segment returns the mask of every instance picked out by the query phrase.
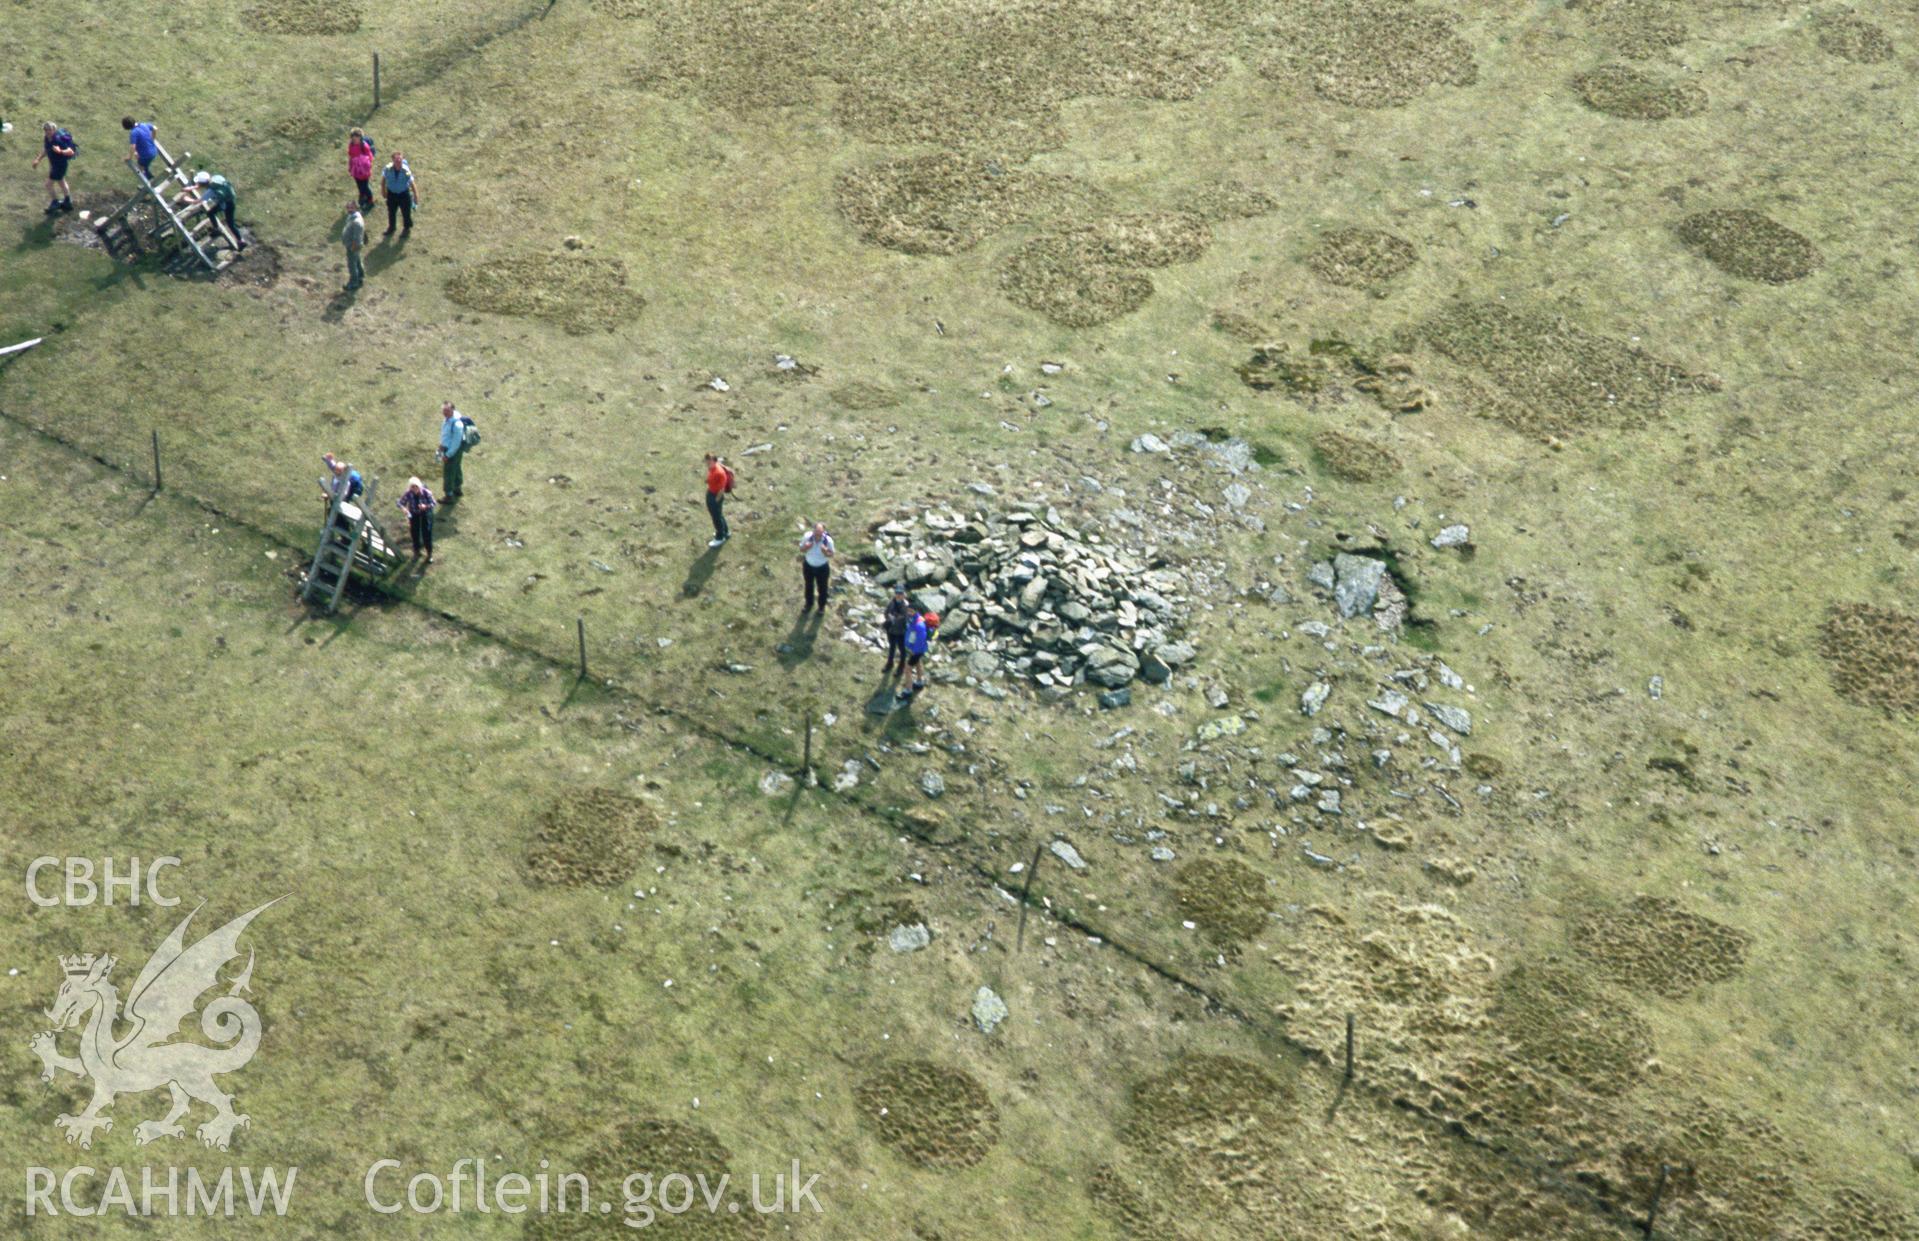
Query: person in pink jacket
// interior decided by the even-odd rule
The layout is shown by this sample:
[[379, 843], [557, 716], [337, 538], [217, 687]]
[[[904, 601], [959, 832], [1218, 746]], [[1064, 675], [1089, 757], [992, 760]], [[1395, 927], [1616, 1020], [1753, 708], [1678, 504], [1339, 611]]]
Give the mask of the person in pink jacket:
[[350, 133], [347, 149], [350, 175], [357, 184], [361, 210], [370, 209], [375, 201], [370, 188], [370, 179], [374, 170], [376, 153], [373, 143], [365, 137], [361, 129], [355, 127]]

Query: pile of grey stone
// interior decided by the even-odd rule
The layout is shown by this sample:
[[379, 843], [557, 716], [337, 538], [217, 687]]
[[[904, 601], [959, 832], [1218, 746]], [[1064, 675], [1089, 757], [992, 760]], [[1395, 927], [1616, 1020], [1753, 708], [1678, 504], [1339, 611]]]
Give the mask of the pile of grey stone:
[[1059, 693], [1084, 684], [1115, 690], [1138, 680], [1159, 685], [1196, 657], [1194, 646], [1180, 640], [1189, 606], [1184, 579], [1161, 560], [1156, 546], [1123, 547], [1111, 536], [1070, 524], [1054, 507], [965, 515], [939, 509], [875, 527], [873, 553], [879, 565], [868, 577], [872, 598], [884, 598], [895, 584], [906, 585], [916, 606], [941, 614], [940, 638], [961, 656], [964, 677], [984, 683], [1002, 675], [1035, 682], [1043, 690]]

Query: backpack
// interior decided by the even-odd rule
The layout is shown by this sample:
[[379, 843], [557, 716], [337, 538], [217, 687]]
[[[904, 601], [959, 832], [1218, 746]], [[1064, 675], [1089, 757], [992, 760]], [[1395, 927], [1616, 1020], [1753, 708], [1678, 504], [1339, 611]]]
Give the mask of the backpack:
[[729, 494], [734, 492], [737, 475], [731, 467], [722, 463], [721, 467], [725, 474], [724, 493]]
[[68, 158], [77, 157], [80, 151], [79, 145], [70, 132], [64, 129], [59, 129], [54, 136], [54, 146], [63, 147], [73, 152], [73, 156]]
[[462, 413], [455, 413], [462, 424], [462, 451], [477, 447], [481, 442], [481, 434], [474, 420]]

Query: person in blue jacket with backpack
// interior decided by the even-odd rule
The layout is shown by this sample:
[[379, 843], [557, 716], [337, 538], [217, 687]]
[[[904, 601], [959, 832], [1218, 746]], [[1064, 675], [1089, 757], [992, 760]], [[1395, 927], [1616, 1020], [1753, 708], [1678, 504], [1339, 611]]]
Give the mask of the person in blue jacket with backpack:
[[473, 420], [462, 414], [451, 401], [443, 403], [442, 411], [443, 422], [437, 454], [443, 465], [443, 484], [442, 501], [450, 503], [459, 500], [463, 493], [463, 468], [465, 451], [478, 442], [479, 434]]
[[937, 613], [916, 609], [908, 622], [904, 637], [907, 669], [911, 672], [911, 683], [898, 694], [901, 702], [909, 701], [925, 688], [924, 659], [940, 622]]
[[69, 161], [78, 154], [78, 145], [69, 131], [48, 120], [43, 126], [43, 153], [33, 161], [36, 168], [44, 158], [49, 163], [47, 184], [50, 200], [45, 213], [51, 215], [61, 211], [71, 211], [73, 207], [70, 190], [66, 180]]

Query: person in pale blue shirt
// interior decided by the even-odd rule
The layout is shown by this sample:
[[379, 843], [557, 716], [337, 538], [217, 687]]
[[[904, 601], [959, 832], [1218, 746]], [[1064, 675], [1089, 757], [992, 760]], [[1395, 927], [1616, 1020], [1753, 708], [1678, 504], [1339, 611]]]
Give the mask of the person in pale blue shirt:
[[445, 402], [442, 409], [443, 422], [437, 454], [443, 465], [443, 482], [442, 499], [446, 502], [458, 501], [463, 491], [463, 458], [467, 442], [467, 434], [470, 420], [460, 413], [451, 402]]
[[387, 206], [388, 224], [383, 236], [392, 236], [397, 220], [403, 221], [403, 235], [411, 232], [413, 207], [419, 203], [417, 182], [401, 151], [395, 150], [391, 155], [390, 163], [382, 172], [382, 192]]

